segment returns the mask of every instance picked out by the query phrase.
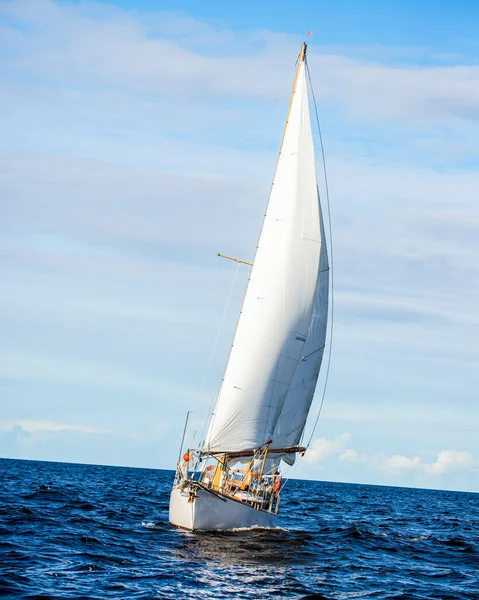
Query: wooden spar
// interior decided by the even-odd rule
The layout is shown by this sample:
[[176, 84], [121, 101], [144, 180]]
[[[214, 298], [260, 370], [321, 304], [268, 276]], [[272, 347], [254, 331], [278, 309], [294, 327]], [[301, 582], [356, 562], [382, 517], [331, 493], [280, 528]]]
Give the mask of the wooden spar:
[[232, 257], [219, 253], [218, 252], [218, 256], [224, 258], [234, 261], [238, 263], [245, 264], [251, 266], [253, 266], [253, 263], [246, 261], [242, 260]]
[[213, 488], [217, 490], [221, 489], [220, 488], [221, 478], [226, 460], [225, 459], [225, 455], [218, 460], [217, 468], [216, 466], [213, 482]]
[[269, 444], [268, 444], [265, 449], [263, 460], [260, 473], [259, 476], [260, 482], [262, 478], [263, 477], [266, 460], [268, 453], [269, 448]]
[[[253, 457], [259, 453], [261, 449], [251, 449], [253, 450], [248, 450], [232, 452], [218, 451], [202, 451], [201, 456], [210, 455], [214, 456], [219, 454], [226, 455], [228, 460], [239, 458]], [[306, 447], [296, 446], [290, 446], [292, 447], [276, 448], [268, 448], [268, 454], [279, 454], [302, 453], [306, 451]]]

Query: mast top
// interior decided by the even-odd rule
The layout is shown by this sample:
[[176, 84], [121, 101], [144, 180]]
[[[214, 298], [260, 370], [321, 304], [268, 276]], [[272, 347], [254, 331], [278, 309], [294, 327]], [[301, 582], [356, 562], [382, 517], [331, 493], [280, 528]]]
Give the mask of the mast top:
[[299, 58], [299, 64], [300, 64], [305, 61], [306, 55], [307, 46], [306, 42], [303, 42], [302, 44], [300, 53]]

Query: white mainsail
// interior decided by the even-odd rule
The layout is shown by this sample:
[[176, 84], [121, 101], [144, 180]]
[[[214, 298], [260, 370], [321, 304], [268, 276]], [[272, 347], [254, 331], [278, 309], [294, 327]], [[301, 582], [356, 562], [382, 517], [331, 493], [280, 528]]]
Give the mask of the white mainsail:
[[326, 331], [328, 299], [328, 261], [317, 188], [314, 152], [307, 92], [304, 55], [301, 54], [291, 103], [269, 201], [247, 291], [222, 385], [204, 446], [206, 452], [235, 452], [257, 449], [271, 441], [271, 449], [296, 445], [301, 437], [314, 392], [323, 353]]

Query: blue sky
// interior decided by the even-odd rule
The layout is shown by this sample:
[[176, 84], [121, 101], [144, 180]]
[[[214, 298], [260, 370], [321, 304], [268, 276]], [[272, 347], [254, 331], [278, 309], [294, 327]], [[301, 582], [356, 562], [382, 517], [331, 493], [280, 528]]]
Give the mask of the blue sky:
[[204, 374], [236, 267], [216, 259], [217, 251], [252, 259], [279, 145], [299, 44], [310, 28], [309, 62], [324, 133], [331, 193], [336, 286], [335, 329], [330, 384], [312, 450], [293, 472], [297, 477], [478, 491], [479, 275], [478, 143], [479, 79], [477, 30], [479, 7], [475, 2], [304, 2], [296, 8], [289, 2], [100, 2], [0, 1], [0, 282], [0, 456], [169, 468], [174, 466], [186, 410], [194, 410], [190, 439], [198, 431], [220, 381], [248, 271], [240, 269], [216, 352], [203, 385]]

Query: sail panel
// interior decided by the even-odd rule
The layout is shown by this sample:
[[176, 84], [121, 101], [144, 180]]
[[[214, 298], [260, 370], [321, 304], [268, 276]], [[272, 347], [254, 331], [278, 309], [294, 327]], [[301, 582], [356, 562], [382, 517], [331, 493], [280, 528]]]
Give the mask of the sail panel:
[[[288, 447], [298, 445], [301, 439], [314, 394], [324, 352], [327, 330], [329, 295], [329, 262], [324, 230], [324, 223], [321, 214], [321, 238], [322, 238], [317, 286], [315, 292], [311, 322], [303, 349], [303, 357], [298, 363], [273, 436], [273, 447]], [[290, 455], [284, 458], [288, 464], [294, 463], [294, 458]]]
[[284, 137], [252, 272], [222, 385], [205, 443], [205, 450], [237, 451], [261, 447], [271, 439], [301, 358], [310, 326], [317, 283], [321, 244], [320, 224], [314, 154], [308, 103], [304, 61], [298, 68], [296, 84]]

